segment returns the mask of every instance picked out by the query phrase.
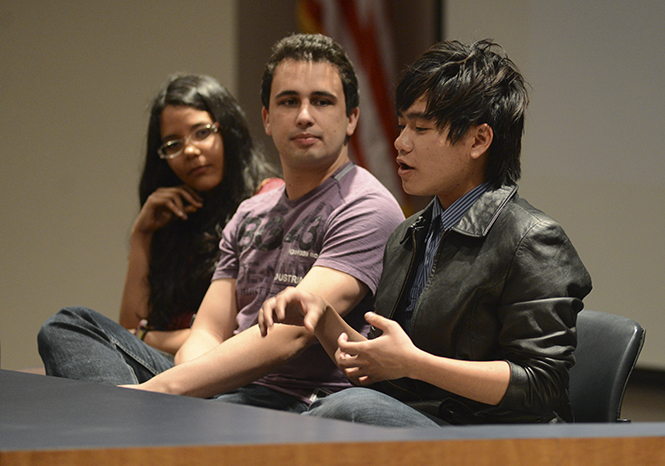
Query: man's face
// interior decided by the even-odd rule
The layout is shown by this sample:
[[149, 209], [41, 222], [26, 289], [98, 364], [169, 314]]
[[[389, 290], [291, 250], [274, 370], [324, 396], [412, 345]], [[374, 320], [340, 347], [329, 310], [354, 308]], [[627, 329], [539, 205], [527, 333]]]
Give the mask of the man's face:
[[347, 137], [352, 135], [357, 124], [358, 108], [354, 109], [350, 116], [346, 116], [346, 104], [341, 80], [337, 68], [327, 62], [296, 61], [288, 59], [282, 62], [276, 67], [272, 81], [269, 110], [263, 108], [262, 113], [266, 133], [272, 137], [285, 168], [300, 169], [325, 169], [335, 165], [340, 165], [347, 160], [348, 147], [346, 143]]
[[397, 161], [399, 166], [398, 173], [402, 181], [403, 188], [408, 194], [426, 196], [436, 195], [444, 208], [484, 181], [484, 158], [480, 160], [475, 148], [474, 127], [454, 146], [447, 140], [448, 128], [441, 131], [436, 128], [435, 122], [424, 117], [426, 109], [426, 100], [422, 96], [405, 112], [398, 117], [400, 132], [394, 144], [398, 152]]

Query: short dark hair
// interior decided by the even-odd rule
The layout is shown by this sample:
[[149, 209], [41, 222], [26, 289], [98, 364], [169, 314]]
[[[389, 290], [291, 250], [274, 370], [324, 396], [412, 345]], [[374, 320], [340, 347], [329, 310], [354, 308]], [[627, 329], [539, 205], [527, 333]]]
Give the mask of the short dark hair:
[[273, 45], [272, 54], [267, 63], [263, 73], [261, 89], [261, 100], [264, 107], [269, 110], [271, 86], [275, 70], [282, 61], [287, 60], [314, 62], [327, 62], [336, 67], [339, 73], [344, 92], [347, 117], [359, 104], [359, 92], [357, 78], [352, 64], [341, 46], [330, 38], [321, 34], [293, 34], [282, 39]]
[[448, 128], [448, 139], [453, 144], [459, 142], [472, 126], [487, 124], [493, 129], [494, 139], [489, 149], [485, 173], [486, 180], [495, 188], [505, 184], [514, 186], [521, 176], [520, 156], [525, 114], [528, 103], [528, 96], [524, 79], [514, 63], [508, 58], [502, 48], [491, 40], [486, 39], [470, 45], [463, 44], [458, 41], [444, 41], [433, 46], [407, 68], [398, 85], [396, 92], [396, 106], [398, 114], [405, 112], [418, 99], [423, 96], [427, 99], [426, 116], [434, 121], [439, 131]]

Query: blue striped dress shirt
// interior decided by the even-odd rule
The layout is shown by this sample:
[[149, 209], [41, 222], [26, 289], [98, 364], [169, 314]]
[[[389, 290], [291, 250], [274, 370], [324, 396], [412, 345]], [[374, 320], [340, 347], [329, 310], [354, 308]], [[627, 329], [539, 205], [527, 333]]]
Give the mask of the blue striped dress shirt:
[[433, 205], [432, 220], [425, 241], [425, 252], [422, 260], [417, 266], [416, 275], [409, 296], [409, 304], [405, 312], [403, 323], [406, 332], [410, 333], [410, 324], [413, 311], [430, 275], [435, 254], [437, 250], [441, 238], [445, 232], [455, 226], [469, 209], [489, 187], [488, 183], [481, 184], [458, 199], [445, 210], [441, 205], [437, 197]]

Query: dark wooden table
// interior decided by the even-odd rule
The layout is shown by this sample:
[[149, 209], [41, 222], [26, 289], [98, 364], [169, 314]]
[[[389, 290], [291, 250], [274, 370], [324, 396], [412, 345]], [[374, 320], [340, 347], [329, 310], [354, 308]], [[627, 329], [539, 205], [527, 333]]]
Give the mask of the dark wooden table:
[[171, 465], [185, 464], [244, 465], [392, 465], [447, 464], [500, 465], [521, 464], [538, 465], [665, 464], [665, 423], [474, 426], [421, 429], [398, 429], [359, 425], [340, 421], [312, 418], [283, 412], [186, 397], [165, 395], [10, 371], [0, 370], [0, 465], [53, 464], [85, 465], [146, 464]]

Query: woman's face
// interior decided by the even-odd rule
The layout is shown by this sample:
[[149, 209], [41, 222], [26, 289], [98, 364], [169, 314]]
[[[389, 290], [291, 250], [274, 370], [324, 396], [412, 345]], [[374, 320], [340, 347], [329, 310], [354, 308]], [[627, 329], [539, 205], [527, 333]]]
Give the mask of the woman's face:
[[214, 123], [210, 113], [192, 107], [167, 105], [162, 112], [160, 119], [160, 131], [163, 144], [175, 140], [187, 140], [181, 153], [175, 157], [167, 160], [168, 165], [184, 184], [199, 192], [207, 192], [218, 186], [223, 179], [224, 167], [224, 147], [220, 131], [213, 133], [202, 141], [192, 142], [190, 135], [206, 126]]

